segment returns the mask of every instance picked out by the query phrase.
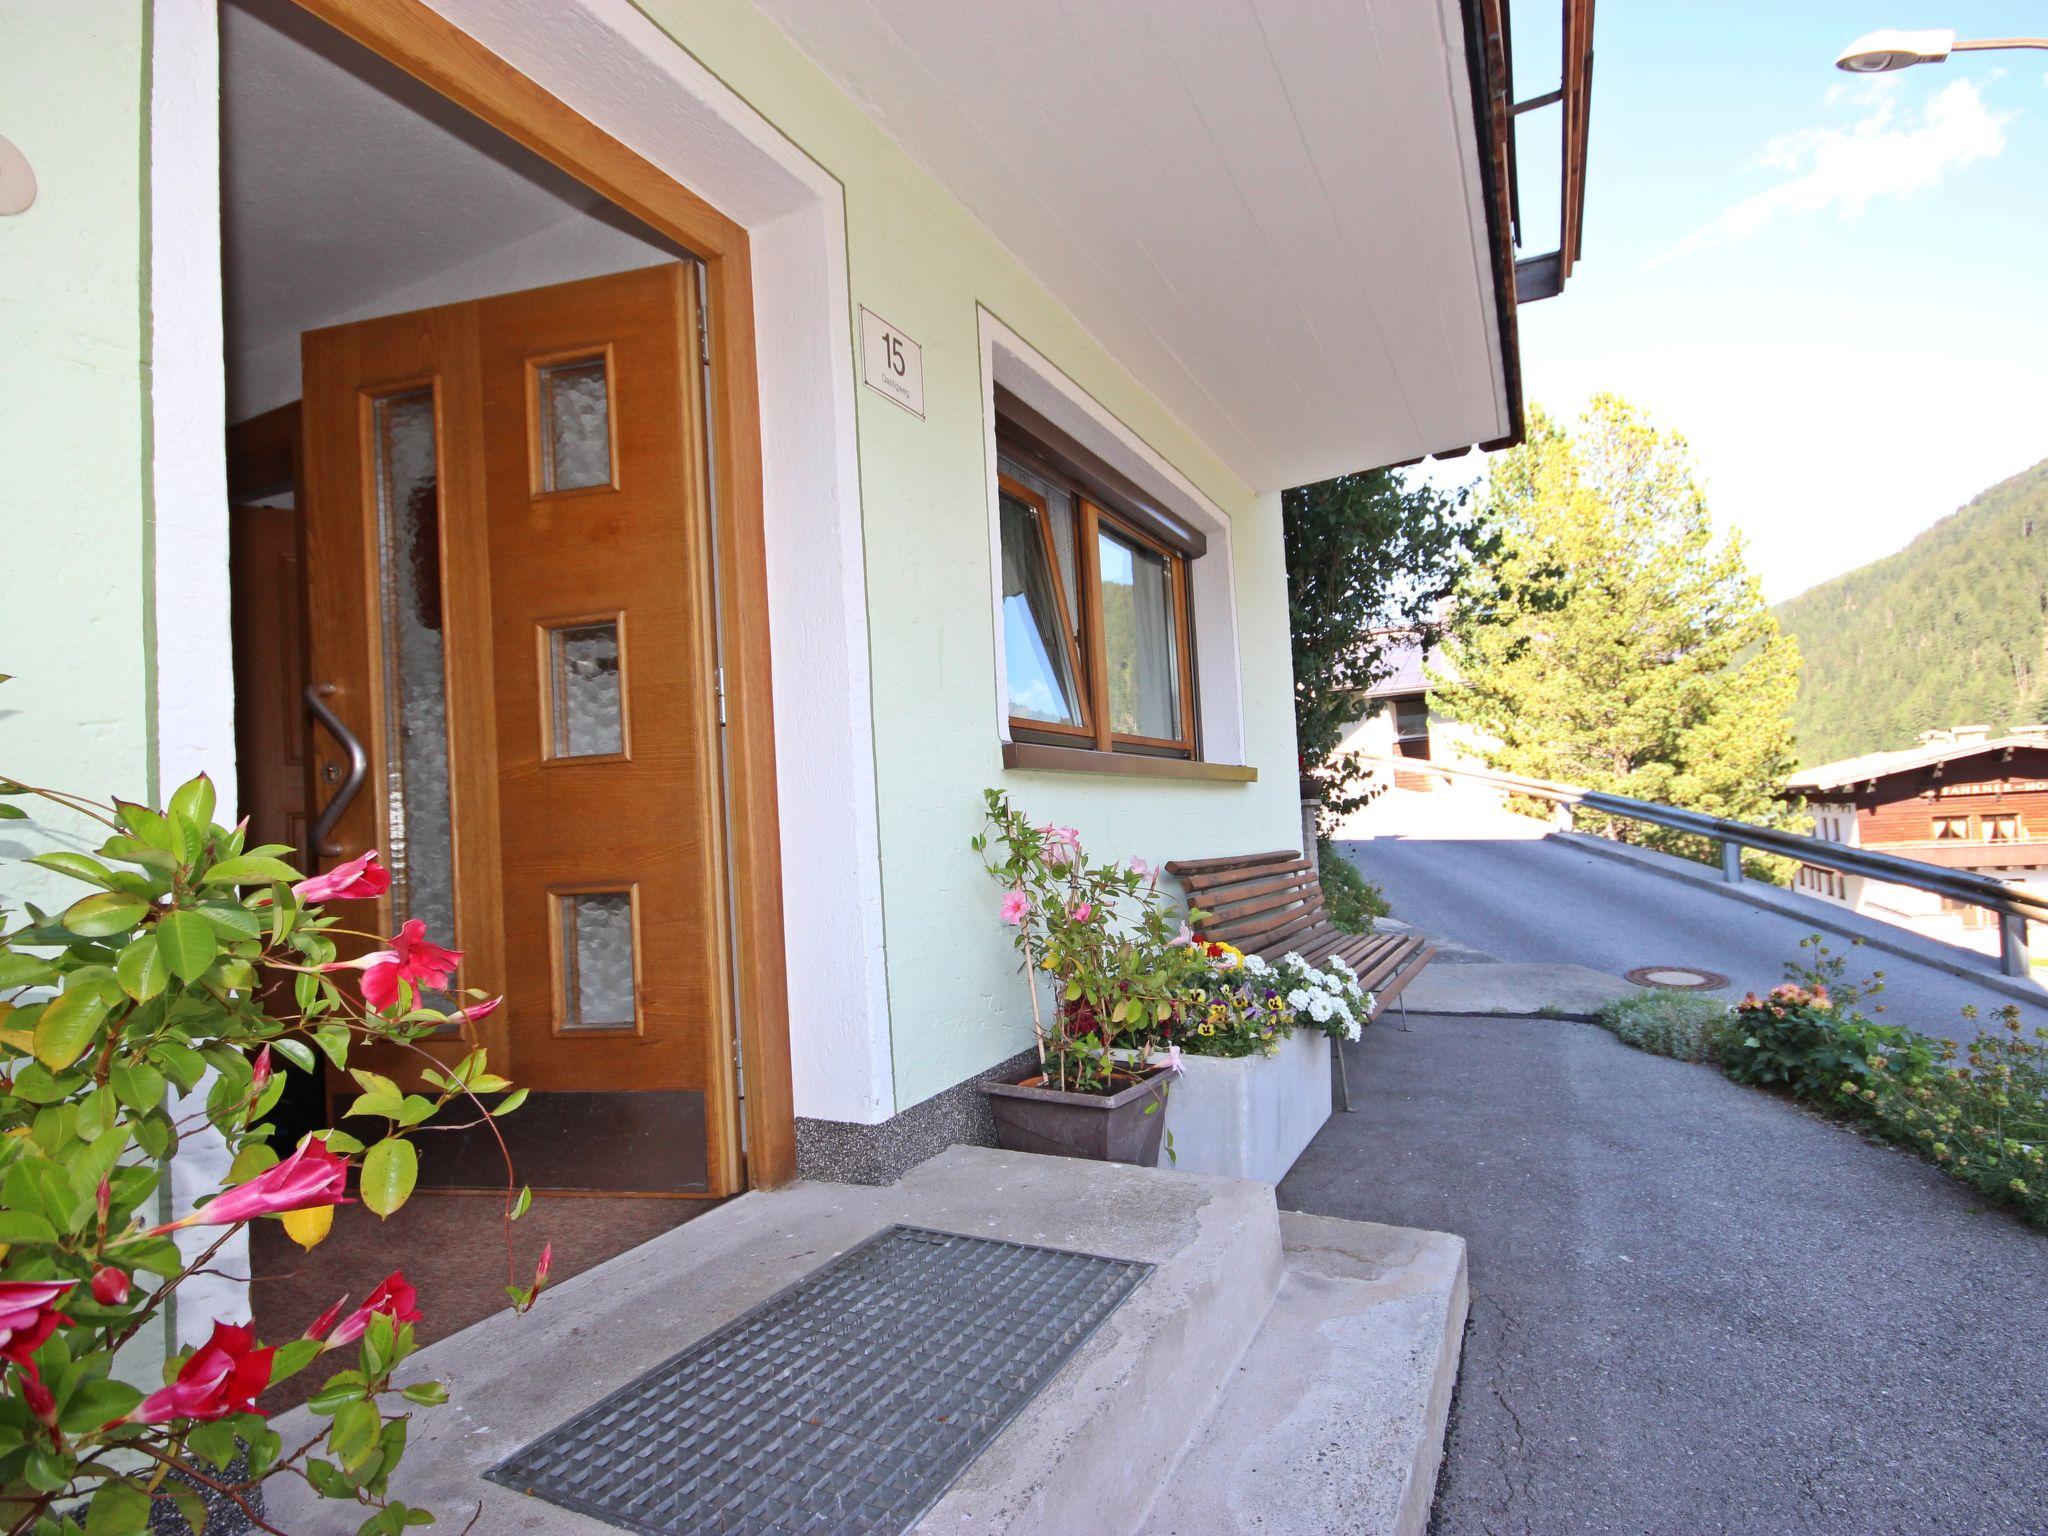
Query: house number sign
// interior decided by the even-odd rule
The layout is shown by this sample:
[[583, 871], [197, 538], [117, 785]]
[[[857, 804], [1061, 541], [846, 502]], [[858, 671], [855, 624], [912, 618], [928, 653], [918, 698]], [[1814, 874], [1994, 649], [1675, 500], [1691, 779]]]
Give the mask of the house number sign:
[[925, 415], [921, 347], [899, 330], [863, 306], [860, 311], [864, 384], [921, 418]]

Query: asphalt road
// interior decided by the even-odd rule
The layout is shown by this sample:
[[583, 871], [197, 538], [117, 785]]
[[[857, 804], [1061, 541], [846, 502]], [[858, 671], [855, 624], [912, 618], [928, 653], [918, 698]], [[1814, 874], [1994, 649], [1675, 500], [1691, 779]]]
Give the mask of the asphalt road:
[[[1383, 796], [1351, 828], [1376, 835], [1337, 845], [1389, 898], [1394, 916], [1430, 934], [1510, 963], [1573, 962], [1616, 975], [1644, 965], [1693, 966], [1728, 976], [1732, 995], [1780, 984], [1786, 961], [1801, 956], [1799, 940], [1815, 930], [1805, 922], [1545, 838], [1541, 824], [1465, 796], [1396, 793]], [[1826, 942], [1849, 958], [1852, 976], [1884, 971], [1883, 1018], [1931, 1033], [1968, 1038], [1962, 1010], [1973, 1003], [1986, 1017], [2010, 997], [1924, 963], [1869, 949], [1851, 951], [1848, 938], [1829, 935]], [[2028, 1024], [2048, 1025], [2048, 1006], [2023, 1007]]]
[[1358, 1113], [1335, 1115], [1279, 1189], [1287, 1208], [1462, 1233], [1470, 1245], [1472, 1312], [1432, 1529], [1436, 1536], [1826, 1532], [1900, 1536], [2038, 1536], [2048, 1529], [2048, 1236], [1980, 1205], [1972, 1192], [1905, 1154], [1882, 1148], [1710, 1070], [1632, 1051], [1592, 1025], [1540, 1019], [1417, 1018], [1409, 1034], [1379, 1022], [1347, 1057]]

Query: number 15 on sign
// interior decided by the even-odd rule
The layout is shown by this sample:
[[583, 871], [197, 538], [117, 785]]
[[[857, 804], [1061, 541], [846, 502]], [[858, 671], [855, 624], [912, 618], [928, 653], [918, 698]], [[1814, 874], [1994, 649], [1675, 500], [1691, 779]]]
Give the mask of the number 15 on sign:
[[864, 384], [922, 418], [924, 414], [924, 396], [921, 347], [896, 328], [863, 306], [860, 311]]

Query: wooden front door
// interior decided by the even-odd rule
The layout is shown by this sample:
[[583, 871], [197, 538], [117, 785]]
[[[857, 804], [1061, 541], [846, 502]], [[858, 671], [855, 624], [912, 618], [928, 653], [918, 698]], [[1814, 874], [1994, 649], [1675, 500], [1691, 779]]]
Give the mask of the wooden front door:
[[[461, 983], [504, 992], [505, 1006], [477, 1029], [494, 1066], [533, 1094], [502, 1126], [534, 1187], [726, 1194], [739, 1186], [706, 441], [694, 269], [678, 263], [308, 333], [303, 339], [305, 466], [312, 675], [325, 705], [368, 756], [367, 780], [318, 849], [323, 866], [377, 846], [395, 877], [377, 915], [385, 933], [412, 917], [466, 954]], [[421, 1171], [461, 1185], [502, 1183], [494, 1149], [445, 1137]], [[326, 805], [348, 774], [347, 742], [325, 728], [314, 737], [315, 804]]]

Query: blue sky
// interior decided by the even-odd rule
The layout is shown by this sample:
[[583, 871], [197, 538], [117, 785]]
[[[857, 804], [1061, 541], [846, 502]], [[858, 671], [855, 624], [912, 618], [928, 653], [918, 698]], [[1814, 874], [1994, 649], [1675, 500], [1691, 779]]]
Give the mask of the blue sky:
[[[1740, 531], [1774, 601], [1892, 550], [1987, 486], [2048, 456], [2048, 52], [1967, 53], [1883, 77], [1852, 77], [1832, 67], [1842, 45], [1877, 27], [1954, 27], [1960, 36], [2048, 35], [2048, 4], [1914, 0], [1602, 0], [1598, 10], [1585, 252], [1565, 294], [1520, 311], [1526, 399], [1572, 416], [1595, 390], [1619, 391], [1691, 441], [1717, 522]], [[1521, 141], [1526, 251], [1550, 249], [1555, 235], [1556, 112], [1528, 113]], [[1539, 32], [1553, 6], [1525, 0], [1516, 5], [1518, 97], [1555, 86], [1555, 42]], [[1469, 481], [1480, 463], [1470, 458], [1431, 468], [1438, 484]]]

